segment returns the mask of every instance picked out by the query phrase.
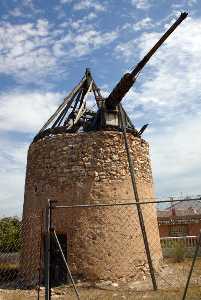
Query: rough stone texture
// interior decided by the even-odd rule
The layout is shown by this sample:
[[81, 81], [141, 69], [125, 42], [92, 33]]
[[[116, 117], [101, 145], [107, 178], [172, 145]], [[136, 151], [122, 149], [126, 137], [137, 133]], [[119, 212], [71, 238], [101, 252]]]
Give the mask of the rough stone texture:
[[28, 213], [28, 210], [25, 216], [25, 213], [23, 217], [22, 228], [22, 247], [20, 257], [20, 280], [24, 286], [28, 285], [29, 286], [36, 286], [39, 280], [40, 276], [39, 272], [40, 270], [40, 262], [42, 255], [41, 251], [43, 251], [43, 247], [41, 247], [43, 231], [44, 217], [42, 209], [31, 209]]
[[[34, 209], [46, 208], [48, 199], [56, 200], [60, 204], [69, 205], [73, 204], [130, 202], [134, 201], [134, 197], [130, 179], [127, 160], [122, 132], [101, 132], [62, 134], [42, 139], [31, 145], [28, 153], [24, 208], [24, 217], [29, 216]], [[67, 234], [68, 262], [73, 273], [90, 280], [108, 279], [113, 280], [135, 278], [142, 276], [147, 272], [147, 265], [141, 232], [138, 219], [137, 211], [135, 206], [117, 206], [119, 207], [54, 209], [53, 221], [57, 232]], [[152, 175], [149, 157], [149, 151], [147, 142], [128, 133], [129, 141], [134, 161], [138, 190], [141, 200], [154, 199]], [[151, 253], [156, 270], [162, 256], [155, 208], [152, 203], [142, 207]]]

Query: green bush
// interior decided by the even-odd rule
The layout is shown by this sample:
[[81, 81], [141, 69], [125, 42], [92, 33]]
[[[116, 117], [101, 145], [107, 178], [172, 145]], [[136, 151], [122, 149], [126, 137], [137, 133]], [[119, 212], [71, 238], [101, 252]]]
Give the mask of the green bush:
[[175, 261], [176, 262], [180, 262], [184, 261], [185, 257], [186, 251], [183, 244], [182, 243], [178, 241], [179, 242], [175, 243], [173, 250], [173, 257]]
[[6, 253], [11, 252], [16, 252], [20, 250], [21, 244], [20, 238], [21, 232], [21, 223], [17, 218], [13, 217], [14, 218], [11, 217], [7, 218], [2, 218], [0, 221], [0, 252]]

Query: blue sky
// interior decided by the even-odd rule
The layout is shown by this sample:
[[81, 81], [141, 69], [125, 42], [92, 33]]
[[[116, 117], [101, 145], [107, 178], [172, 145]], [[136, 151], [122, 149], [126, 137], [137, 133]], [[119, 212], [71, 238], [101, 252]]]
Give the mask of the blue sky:
[[124, 73], [136, 64], [139, 60], [183, 10], [189, 11], [189, 16], [164, 44], [139, 76], [138, 80], [122, 103], [138, 129], [145, 123], [151, 123], [145, 135], [150, 144], [156, 195], [161, 197], [184, 194], [201, 194], [200, 179], [201, 153], [201, 104], [200, 100], [201, 62], [201, 2], [196, 0], [165, 1], [145, 0], [110, 0], [106, 1], [94, 0], [51, 0], [47, 1], [31, 0], [1, 0], [0, 5], [0, 121], [0, 163], [1, 215], [20, 215], [22, 209], [27, 148], [34, 136], [65, 96], [82, 77], [86, 67], [89, 67], [98, 86], [107, 94]]

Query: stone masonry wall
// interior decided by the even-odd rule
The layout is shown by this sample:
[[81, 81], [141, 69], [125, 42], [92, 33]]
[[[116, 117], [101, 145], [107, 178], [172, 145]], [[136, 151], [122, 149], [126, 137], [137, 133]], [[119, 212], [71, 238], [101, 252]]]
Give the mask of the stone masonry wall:
[[[59, 204], [69, 205], [73, 204], [130, 202], [134, 200], [122, 132], [100, 132], [64, 134], [44, 138], [30, 145], [27, 162], [27, 170], [25, 188], [24, 216], [30, 215], [32, 210], [47, 207], [47, 199], [57, 200]], [[137, 211], [135, 206], [117, 206], [119, 207], [59, 209], [54, 210], [53, 220], [56, 231], [67, 235], [68, 262], [73, 273], [91, 280], [104, 279], [116, 280], [124, 278], [135, 278], [146, 273], [147, 265], [143, 242], [138, 219]], [[129, 142], [134, 160], [138, 189], [141, 199], [154, 199], [152, 175], [149, 157], [149, 151], [147, 142], [128, 133]], [[155, 208], [153, 204], [148, 204], [142, 208], [155, 269], [158, 265], [162, 256]]]

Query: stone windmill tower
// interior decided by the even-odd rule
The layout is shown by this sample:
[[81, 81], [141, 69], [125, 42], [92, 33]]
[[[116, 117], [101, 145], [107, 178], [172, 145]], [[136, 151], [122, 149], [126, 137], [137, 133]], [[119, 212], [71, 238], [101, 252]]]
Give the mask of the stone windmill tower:
[[[127, 132], [127, 137], [134, 165], [138, 193], [140, 199], [154, 199], [153, 182], [149, 154], [148, 144], [141, 136], [147, 126], [143, 126], [139, 132], [132, 123], [120, 103], [125, 95], [133, 85], [139, 73], [151, 57], [166, 39], [185, 18], [187, 14], [183, 13], [142, 60], [137, 65], [131, 73], [125, 74], [107, 98], [103, 98], [89, 70], [85, 74], [81, 81], [66, 98], [36, 136], [31, 144], [28, 152], [24, 207], [23, 214], [24, 219], [41, 209], [46, 209], [48, 199], [52, 199], [63, 205], [94, 204], [100, 203], [113, 204], [117, 202], [126, 203], [135, 201], [130, 176], [122, 129], [123, 123]], [[113, 207], [90, 209], [79, 208], [66, 210], [62, 209], [55, 212], [54, 223], [57, 232], [62, 236], [66, 249], [66, 254], [72, 273], [91, 280], [104, 279], [114, 280], [134, 277], [146, 264], [146, 256], [136, 207], [129, 206], [125, 208]], [[159, 264], [162, 258], [155, 206], [151, 203], [142, 208], [150, 249], [155, 269]], [[30, 227], [30, 233], [38, 237], [23, 246], [32, 248], [36, 242], [42, 245], [38, 232], [39, 224], [33, 223]], [[88, 108], [87, 103], [90, 94], [94, 95], [97, 111]], [[39, 257], [38, 251], [35, 251], [35, 257]], [[26, 260], [25, 255], [21, 260]]]

